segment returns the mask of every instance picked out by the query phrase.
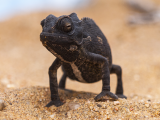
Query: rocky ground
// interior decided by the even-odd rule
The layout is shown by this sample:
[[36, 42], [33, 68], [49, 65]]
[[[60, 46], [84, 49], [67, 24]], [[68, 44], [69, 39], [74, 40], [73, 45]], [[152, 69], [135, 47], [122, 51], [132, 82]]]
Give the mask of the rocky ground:
[[[39, 39], [39, 35], [41, 31], [40, 21], [45, 18], [49, 14], [54, 14], [55, 16], [59, 16], [63, 14], [69, 14], [74, 11], [60, 13], [50, 12], [19, 15], [9, 20], [0, 23], [1, 28], [0, 31], [0, 64], [1, 62], [0, 71], [0, 110], [3, 106], [1, 103], [4, 103], [4, 108], [0, 113], [0, 119], [59, 119], [122, 119], [120, 120], [127, 119], [159, 119], [160, 115], [160, 79], [160, 54], [160, 34], [159, 36], [160, 28], [160, 24], [159, 22], [137, 25], [128, 23], [129, 16], [137, 13], [138, 12], [131, 8], [123, 1], [111, 0], [106, 1], [104, 0], [100, 0], [86, 8], [79, 10], [75, 10], [79, 18], [86, 17], [93, 18], [107, 37], [112, 50], [113, 59], [113, 63], [121, 66], [123, 70], [124, 93], [128, 98], [127, 100], [121, 99], [117, 101], [113, 101], [105, 97], [101, 102], [95, 102], [93, 99], [96, 94], [100, 93], [102, 85], [101, 86], [101, 81], [93, 84], [83, 84], [67, 79], [67, 89], [72, 90], [70, 91], [59, 90], [61, 99], [65, 104], [58, 108], [54, 107], [46, 108], [45, 106], [50, 100], [50, 93], [48, 86], [49, 82], [48, 77], [48, 69], [55, 57], [43, 47]], [[116, 76], [111, 74], [111, 91], [114, 92], [116, 87]], [[152, 0], [155, 4], [156, 7], [160, 6], [159, 0]], [[61, 69], [58, 69], [58, 81], [62, 74]]]

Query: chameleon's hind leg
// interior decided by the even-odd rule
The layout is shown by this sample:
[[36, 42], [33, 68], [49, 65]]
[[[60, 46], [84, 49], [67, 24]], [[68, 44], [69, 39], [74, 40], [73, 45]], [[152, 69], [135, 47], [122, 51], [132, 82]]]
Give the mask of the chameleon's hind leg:
[[118, 65], [112, 65], [112, 67], [110, 71], [110, 74], [115, 73], [117, 76], [117, 82], [116, 95], [120, 98], [128, 98], [124, 95], [123, 94], [123, 89], [122, 76], [122, 70], [120, 66]]
[[59, 83], [59, 88], [65, 89], [66, 80], [67, 76], [65, 70], [64, 73]]

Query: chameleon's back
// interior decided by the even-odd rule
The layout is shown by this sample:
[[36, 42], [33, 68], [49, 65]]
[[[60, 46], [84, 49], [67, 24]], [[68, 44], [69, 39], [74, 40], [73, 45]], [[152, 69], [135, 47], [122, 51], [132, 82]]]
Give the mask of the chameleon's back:
[[112, 61], [111, 50], [106, 38], [100, 29], [92, 19], [88, 18], [83, 18], [82, 20], [82, 24], [84, 32], [85, 33], [91, 37], [91, 40], [89, 41], [84, 41], [84, 45], [87, 50], [93, 53], [99, 54], [107, 58], [109, 62], [110, 66], [112, 63]]

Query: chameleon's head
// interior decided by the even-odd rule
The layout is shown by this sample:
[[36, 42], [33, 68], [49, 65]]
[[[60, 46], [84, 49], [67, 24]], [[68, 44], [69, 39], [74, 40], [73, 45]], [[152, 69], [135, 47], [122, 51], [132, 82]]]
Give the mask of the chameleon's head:
[[71, 62], [75, 60], [79, 54], [79, 49], [81, 45], [83, 42], [83, 32], [81, 23], [81, 19], [80, 21], [75, 13], [73, 13], [69, 15], [65, 15], [58, 17], [53, 16], [55, 15], [50, 15], [46, 17], [47, 18], [41, 21], [41, 25], [43, 29], [40, 35], [40, 39], [43, 45], [51, 52], [56, 56], [60, 58], [59, 56], [61, 56], [61, 58], [69, 62]]

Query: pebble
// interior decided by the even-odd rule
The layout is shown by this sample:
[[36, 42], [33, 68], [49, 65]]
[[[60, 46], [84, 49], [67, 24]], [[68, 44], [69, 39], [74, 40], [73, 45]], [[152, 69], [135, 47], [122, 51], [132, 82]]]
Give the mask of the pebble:
[[34, 105], [34, 108], [39, 108], [39, 106], [38, 105]]
[[130, 108], [130, 111], [133, 111], [133, 108]]
[[150, 99], [154, 98], [150, 95], [147, 95], [145, 96], [149, 99]]
[[97, 104], [98, 107], [102, 107], [102, 105], [101, 104]]
[[33, 92], [32, 94], [31, 92], [30, 96], [34, 96]]
[[92, 102], [89, 100], [87, 100], [86, 103], [89, 104]]
[[115, 113], [118, 111], [118, 107], [116, 107], [113, 109], [113, 113], [114, 111]]
[[69, 118], [71, 118], [72, 117], [70, 112], [67, 112], [68, 119]]
[[110, 116], [107, 116], [107, 120], [110, 120]]
[[100, 111], [99, 110], [98, 107], [94, 107], [93, 111], [94, 110], [96, 112]]
[[121, 103], [118, 101], [114, 101], [114, 105], [119, 105]]
[[71, 110], [75, 110], [79, 108], [80, 106], [80, 104], [78, 103], [69, 103], [68, 105]]
[[13, 84], [7, 84], [7, 88], [15, 88], [15, 85]]
[[75, 102], [79, 100], [77, 99], [76, 97], [73, 101]]
[[156, 109], [159, 107], [156, 105], [154, 105], [153, 108]]
[[148, 108], [150, 105], [151, 104], [147, 103], [144, 105]]
[[107, 107], [104, 103], [102, 106], [103, 109], [107, 109]]
[[100, 111], [100, 115], [103, 115], [105, 113], [102, 111]]
[[4, 107], [4, 102], [1, 98], [0, 100], [0, 111], [2, 111]]
[[90, 110], [94, 109], [93, 108], [93, 106], [89, 106]]
[[115, 110], [118, 111], [118, 107], [115, 107]]
[[49, 116], [51, 117], [49, 118], [53, 118], [51, 119], [55, 118], [55, 114], [53, 114]]

